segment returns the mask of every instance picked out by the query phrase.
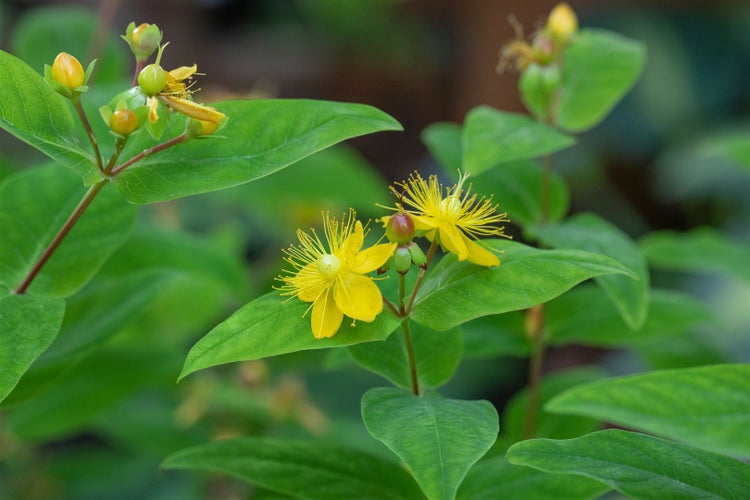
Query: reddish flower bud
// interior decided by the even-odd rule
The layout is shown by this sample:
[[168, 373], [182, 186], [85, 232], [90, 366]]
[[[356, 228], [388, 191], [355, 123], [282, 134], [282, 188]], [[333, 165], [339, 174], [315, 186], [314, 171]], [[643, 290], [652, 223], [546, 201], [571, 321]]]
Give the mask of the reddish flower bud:
[[389, 241], [400, 244], [403, 244], [411, 241], [415, 234], [415, 227], [413, 217], [408, 213], [403, 211], [399, 211], [389, 217], [386, 227], [386, 235]]

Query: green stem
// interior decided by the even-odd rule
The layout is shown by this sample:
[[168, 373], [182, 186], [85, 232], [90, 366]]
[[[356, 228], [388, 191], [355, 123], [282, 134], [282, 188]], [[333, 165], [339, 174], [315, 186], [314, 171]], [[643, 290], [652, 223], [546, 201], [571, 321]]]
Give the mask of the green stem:
[[432, 242], [427, 252], [425, 264], [421, 267], [407, 306], [403, 310], [403, 316], [408, 316], [412, 308], [418, 291], [433, 257], [434, 256], [438, 246], [435, 242]]
[[176, 145], [184, 141], [189, 137], [184, 133], [175, 138], [153, 147], [145, 150], [124, 163], [112, 169], [110, 175], [115, 176], [130, 166], [146, 157]]
[[544, 304], [540, 304], [531, 308], [527, 312], [527, 335], [532, 347], [532, 352], [529, 364], [527, 398], [527, 403], [523, 431], [523, 435], [524, 439], [529, 439], [534, 437], [536, 431], [540, 402], [540, 392], [545, 350], [545, 344], [543, 336], [544, 314]]
[[75, 98], [73, 101], [73, 105], [83, 124], [94, 150], [97, 166], [100, 172], [104, 172], [102, 159], [96, 138], [83, 108], [80, 98]]
[[549, 220], [550, 204], [550, 189], [552, 165], [551, 155], [546, 155], [544, 161], [540, 199], [540, 224], [547, 224]]
[[409, 369], [410, 373], [412, 389], [413, 394], [419, 396], [420, 392], [416, 363], [416, 359], [413, 347], [410, 330], [409, 319], [405, 313], [404, 301], [405, 297], [405, 275], [400, 273], [399, 288], [399, 308], [400, 314], [403, 319], [401, 323], [402, 330], [404, 334], [404, 340], [406, 345]]
[[409, 318], [404, 318], [401, 324], [402, 329], [406, 346], [411, 379], [412, 391], [413, 394], [419, 396], [420, 394], [420, 390], [415, 355], [413, 347], [413, 343], [411, 338], [409, 322]]
[[117, 137], [115, 144], [115, 149], [106, 166], [104, 169], [104, 174], [109, 176], [112, 172], [112, 170], [124, 147], [127, 141], [128, 137]]
[[90, 187], [71, 214], [47, 247], [42, 254], [39, 259], [26, 276], [19, 286], [15, 289], [14, 293], [19, 294], [24, 294], [32, 282], [55, 251], [59, 246], [65, 237], [69, 234], [73, 227], [100, 191], [109, 182], [105, 179], [103, 179]]

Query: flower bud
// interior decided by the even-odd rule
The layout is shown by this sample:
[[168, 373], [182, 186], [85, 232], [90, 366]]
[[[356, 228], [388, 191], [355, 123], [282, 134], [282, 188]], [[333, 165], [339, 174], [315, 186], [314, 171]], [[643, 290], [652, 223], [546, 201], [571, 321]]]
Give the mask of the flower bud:
[[139, 86], [145, 95], [150, 97], [156, 95], [164, 89], [167, 83], [167, 77], [166, 72], [162, 67], [157, 64], [150, 64], [142, 69], [138, 76], [138, 82]]
[[394, 243], [403, 244], [409, 242], [413, 239], [415, 232], [414, 220], [410, 214], [404, 211], [399, 211], [389, 217], [389, 218], [386, 224], [386, 235], [389, 240]]
[[425, 266], [427, 260], [425, 255], [421, 248], [415, 242], [411, 242], [405, 246], [408, 250], [411, 258], [412, 263], [420, 267]]
[[186, 126], [186, 131], [189, 137], [195, 137], [209, 135], [216, 131], [219, 125], [218, 123], [189, 117]]
[[121, 36], [129, 45], [137, 61], [141, 62], [145, 62], [151, 55], [158, 48], [162, 38], [162, 34], [157, 25], [145, 23], [136, 26], [134, 22], [131, 22], [126, 29], [126, 34]]
[[569, 5], [563, 2], [556, 5], [549, 14], [546, 26], [546, 30], [552, 39], [559, 43], [566, 43], [576, 31], [578, 27], [578, 21], [575, 13]]
[[399, 246], [396, 250], [393, 256], [393, 265], [397, 272], [403, 274], [407, 273], [411, 266], [412, 262], [411, 256], [408, 248], [404, 246]]
[[54, 60], [51, 71], [51, 78], [66, 88], [72, 91], [84, 85], [86, 76], [81, 64], [75, 57], [62, 51]]
[[139, 123], [135, 112], [128, 109], [117, 109], [112, 114], [109, 121], [109, 126], [112, 131], [122, 136], [128, 136], [138, 128]]

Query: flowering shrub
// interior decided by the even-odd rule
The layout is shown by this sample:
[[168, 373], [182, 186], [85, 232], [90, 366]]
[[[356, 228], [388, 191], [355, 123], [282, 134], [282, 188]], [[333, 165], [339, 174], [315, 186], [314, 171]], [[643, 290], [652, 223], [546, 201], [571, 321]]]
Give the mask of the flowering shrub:
[[[575, 146], [576, 135], [597, 126], [640, 77], [647, 53], [643, 44], [609, 31], [581, 28], [572, 7], [560, 3], [528, 40], [522, 33], [500, 50], [500, 69], [519, 72], [519, 93], [530, 115], [510, 113], [483, 105], [469, 111], [463, 124], [437, 123], [424, 130], [423, 141], [444, 170], [439, 174], [414, 172], [365, 204], [358, 193], [340, 215], [316, 197], [340, 176], [324, 173], [338, 160], [354, 163], [344, 150], [327, 149], [349, 138], [402, 128], [394, 118], [368, 105], [309, 100], [243, 99], [203, 104], [194, 86], [197, 64], [163, 69], [164, 35], [156, 24], [130, 24], [122, 37], [135, 60], [132, 82], [99, 91], [92, 76], [101, 60], [84, 65], [69, 52], [61, 52], [41, 74], [14, 55], [0, 51], [0, 128], [49, 157], [51, 163], [11, 173], [0, 186], [0, 439], [11, 466], [0, 470], [2, 496], [40, 497], [77, 496], [39, 480], [35, 457], [49, 442], [85, 435], [138, 456], [148, 478], [159, 466], [176, 481], [169, 495], [205, 496], [205, 483], [230, 476], [251, 484], [259, 498], [270, 493], [303, 498], [596, 498], [613, 490], [632, 498], [742, 498], [750, 489], [750, 368], [727, 359], [612, 378], [594, 367], [543, 374], [544, 358], [550, 347], [578, 344], [648, 351], [649, 341], [670, 344], [699, 325], [718, 325], [712, 310], [683, 292], [652, 287], [650, 269], [703, 270], [700, 248], [722, 254], [711, 270], [749, 280], [746, 250], [708, 230], [686, 235], [654, 233], [637, 242], [597, 213], [568, 214], [568, 190], [553, 160], [556, 153]], [[228, 235], [197, 237], [155, 222], [176, 216], [161, 202], [267, 182], [253, 194], [251, 215], [258, 218], [265, 190], [271, 212], [265, 225], [287, 243], [295, 235], [283, 217], [295, 221], [297, 241], [250, 272]], [[463, 360], [510, 354], [528, 358], [527, 387], [502, 409], [472, 396], [450, 397], [447, 385]], [[336, 369], [323, 393], [336, 400], [351, 398], [335, 381], [370, 374], [388, 381], [355, 390], [360, 412], [355, 425], [319, 408], [298, 379], [285, 376], [284, 362], [315, 377]], [[72, 441], [63, 463], [108, 466], [86, 445]], [[86, 492], [81, 497], [137, 496], [117, 457], [116, 493]], [[714, 143], [723, 157], [748, 164], [741, 139]], [[314, 201], [283, 197], [297, 180]], [[508, 376], [497, 361], [484, 378]], [[272, 281], [273, 261], [285, 267]], [[353, 182], [341, 182], [338, 191], [354, 190]]]

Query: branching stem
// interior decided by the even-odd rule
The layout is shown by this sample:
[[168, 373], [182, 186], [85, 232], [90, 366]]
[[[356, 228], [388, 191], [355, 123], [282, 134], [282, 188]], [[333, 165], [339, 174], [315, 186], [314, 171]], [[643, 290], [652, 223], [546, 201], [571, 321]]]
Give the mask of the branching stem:
[[19, 294], [24, 294], [34, 279], [64, 239], [70, 232], [75, 224], [79, 219], [104, 186], [109, 182], [105, 178], [90, 187], [66, 221], [44, 251], [38, 260], [21, 283], [15, 290], [14, 293]]

